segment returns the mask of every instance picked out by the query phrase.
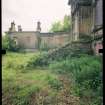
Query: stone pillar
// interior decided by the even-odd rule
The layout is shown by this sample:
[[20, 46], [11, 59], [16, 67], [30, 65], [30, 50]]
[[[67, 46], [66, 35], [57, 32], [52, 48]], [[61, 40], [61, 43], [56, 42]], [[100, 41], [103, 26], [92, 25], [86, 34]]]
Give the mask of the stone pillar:
[[18, 25], [18, 32], [22, 32], [22, 30], [21, 25]]
[[12, 23], [11, 21], [11, 28], [8, 30], [12, 32], [16, 31], [15, 26], [14, 20]]
[[41, 24], [38, 20], [37, 25], [37, 27], [36, 31], [39, 32], [41, 31]]
[[79, 37], [79, 20], [78, 13], [77, 11], [75, 18], [75, 33], [74, 40], [77, 41]]

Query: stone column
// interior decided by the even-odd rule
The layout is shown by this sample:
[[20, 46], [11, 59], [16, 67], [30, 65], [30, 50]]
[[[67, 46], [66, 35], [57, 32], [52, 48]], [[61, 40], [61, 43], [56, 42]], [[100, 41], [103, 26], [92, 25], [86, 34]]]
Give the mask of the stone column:
[[10, 31], [14, 32], [15, 30], [16, 32], [14, 20], [12, 23], [11, 21], [11, 26]]
[[39, 32], [41, 31], [41, 24], [38, 20], [37, 25], [37, 27], [36, 31]]
[[22, 32], [22, 30], [21, 25], [18, 25], [18, 32]]
[[74, 40], [77, 41], [79, 37], [79, 20], [78, 13], [77, 11], [75, 18], [75, 36]]

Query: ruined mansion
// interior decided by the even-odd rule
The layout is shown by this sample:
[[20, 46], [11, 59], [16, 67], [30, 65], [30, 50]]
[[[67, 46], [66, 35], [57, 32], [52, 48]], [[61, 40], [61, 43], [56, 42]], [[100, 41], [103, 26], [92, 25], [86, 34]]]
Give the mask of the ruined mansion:
[[17, 45], [23, 49], [23, 50], [28, 51], [34, 51], [40, 49], [50, 49], [59, 47], [67, 43], [70, 39], [70, 34], [69, 32], [65, 32], [49, 33], [42, 33], [41, 30], [41, 23], [39, 22], [37, 22], [37, 26], [36, 31], [22, 31], [22, 29], [20, 25], [18, 27], [18, 31], [16, 31], [15, 23], [13, 22], [11, 22], [11, 27], [10, 27], [8, 32], [5, 33], [9, 36], [9, 38], [13, 39], [16, 43], [16, 45]]
[[16, 44], [20, 46], [22, 49], [30, 51], [33, 51], [37, 49], [50, 49], [60, 47], [68, 43], [68, 42], [70, 43], [76, 41], [81, 41], [81, 38], [88, 36], [92, 38], [91, 39], [90, 45], [96, 55], [97, 54], [99, 53], [99, 49], [103, 49], [103, 9], [102, 11], [103, 4], [103, 0], [68, 0], [68, 6], [69, 4], [71, 8], [70, 12], [71, 10], [71, 30], [70, 32], [66, 32], [46, 33], [42, 33], [41, 30], [41, 23], [39, 22], [37, 22], [37, 26], [36, 31], [22, 31], [22, 30], [21, 26], [18, 26], [18, 31], [16, 31], [15, 24], [14, 22], [11, 23], [11, 27], [10, 27], [8, 32], [5, 33], [10, 37], [10, 38], [15, 40]]

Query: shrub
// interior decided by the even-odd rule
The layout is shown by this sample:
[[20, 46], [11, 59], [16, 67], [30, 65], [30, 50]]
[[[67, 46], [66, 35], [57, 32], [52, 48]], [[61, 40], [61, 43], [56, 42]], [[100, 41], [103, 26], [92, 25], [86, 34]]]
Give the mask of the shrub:
[[[60, 62], [53, 62], [53, 63], [49, 65], [49, 68], [56, 71], [60, 73], [68, 73], [66, 74], [72, 73], [74, 77], [76, 84], [76, 86], [74, 88], [75, 93], [82, 98], [85, 97], [89, 97], [87, 98], [92, 97], [90, 98], [91, 104], [92, 105], [100, 105], [102, 103], [102, 59], [99, 57], [87, 55], [81, 55], [77, 58], [73, 58], [64, 60]], [[97, 99], [97, 103], [96, 101]], [[100, 104], [98, 104], [99, 102]], [[93, 104], [94, 103], [96, 104]]]
[[25, 68], [34, 68], [40, 66], [45, 66], [47, 62], [46, 63], [46, 59], [44, 62], [44, 59], [42, 60], [43, 57], [46, 56], [46, 52], [42, 52], [44, 53], [39, 53], [35, 55], [32, 56], [29, 60], [29, 62], [28, 60], [25, 66]]
[[10, 36], [6, 35], [2, 37], [2, 48], [7, 50], [10, 51], [15, 51], [13, 52], [19, 51], [20, 47], [17, 45], [16, 44], [14, 40], [9, 38], [9, 37]]

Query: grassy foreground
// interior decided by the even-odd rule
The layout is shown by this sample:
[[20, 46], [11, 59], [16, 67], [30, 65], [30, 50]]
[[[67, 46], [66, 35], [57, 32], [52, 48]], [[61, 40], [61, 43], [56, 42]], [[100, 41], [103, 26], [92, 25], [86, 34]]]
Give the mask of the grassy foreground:
[[8, 52], [2, 59], [2, 105], [79, 105], [79, 99], [78, 97], [73, 95], [72, 92], [72, 87], [73, 84], [71, 80], [67, 78], [67, 75], [62, 75], [54, 73], [50, 70], [44, 69], [44, 71], [42, 67], [42, 69], [26, 69], [24, 68], [27, 63], [33, 56], [37, 56], [39, 54], [28, 53], [24, 54], [20, 53], [12, 53]]

